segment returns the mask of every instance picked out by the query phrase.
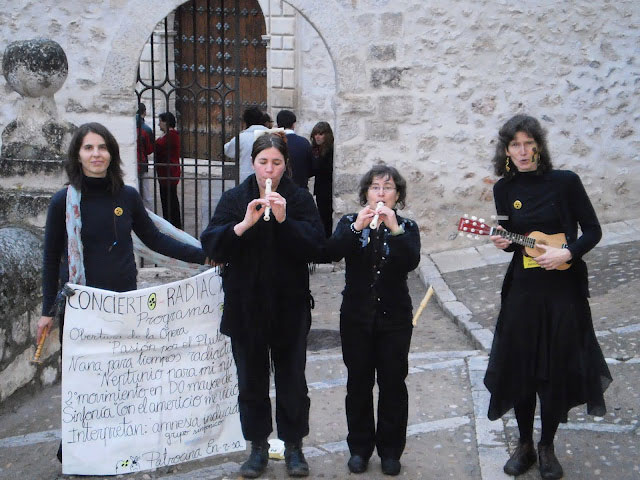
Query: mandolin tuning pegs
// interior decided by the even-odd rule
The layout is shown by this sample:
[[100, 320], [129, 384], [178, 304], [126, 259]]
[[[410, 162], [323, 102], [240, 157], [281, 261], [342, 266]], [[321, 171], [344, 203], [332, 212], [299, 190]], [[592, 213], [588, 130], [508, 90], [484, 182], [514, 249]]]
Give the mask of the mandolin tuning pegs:
[[474, 238], [474, 239], [478, 240], [476, 239], [479, 239], [479, 236], [477, 235], [475, 235]]
[[477, 220], [481, 223], [485, 223], [485, 219], [481, 218], [480, 218]]
[[471, 219], [475, 221], [476, 219], [477, 221], [477, 217], [475, 216], [471, 216]]
[[463, 218], [467, 218], [465, 219], [469, 218], [469, 216], [466, 212], [463, 216]]
[[462, 231], [461, 230], [458, 234], [458, 236], [464, 237], [465, 233]]

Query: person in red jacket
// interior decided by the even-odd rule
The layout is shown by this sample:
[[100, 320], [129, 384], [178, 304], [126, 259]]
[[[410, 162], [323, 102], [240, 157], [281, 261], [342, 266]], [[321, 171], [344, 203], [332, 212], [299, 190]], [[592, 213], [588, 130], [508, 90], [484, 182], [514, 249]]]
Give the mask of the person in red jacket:
[[180, 206], [178, 201], [177, 188], [181, 173], [180, 164], [180, 140], [178, 132], [175, 129], [176, 123], [175, 116], [169, 112], [165, 112], [159, 115], [159, 126], [164, 135], [156, 140], [155, 149], [155, 166], [158, 179], [163, 213], [163, 217], [177, 228], [182, 229]]

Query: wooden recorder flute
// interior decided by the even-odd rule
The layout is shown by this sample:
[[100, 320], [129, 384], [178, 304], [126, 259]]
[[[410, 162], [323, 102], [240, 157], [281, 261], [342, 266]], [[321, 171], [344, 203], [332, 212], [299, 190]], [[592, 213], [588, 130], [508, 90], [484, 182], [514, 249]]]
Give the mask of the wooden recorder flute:
[[414, 327], [417, 325], [417, 321], [419, 317], [429, 301], [434, 292], [433, 286], [429, 286], [429, 287], [415, 314], [413, 318], [412, 323]]
[[35, 352], [34, 356], [32, 360], [32, 363], [41, 363], [40, 357], [42, 352], [43, 347], [50, 330], [50, 326], [46, 326], [43, 330]]
[[[272, 179], [268, 178], [265, 182], [265, 196], [270, 194], [271, 192], [272, 183]], [[265, 209], [264, 218], [265, 222], [270, 220], [270, 213], [271, 209], [269, 205]]]

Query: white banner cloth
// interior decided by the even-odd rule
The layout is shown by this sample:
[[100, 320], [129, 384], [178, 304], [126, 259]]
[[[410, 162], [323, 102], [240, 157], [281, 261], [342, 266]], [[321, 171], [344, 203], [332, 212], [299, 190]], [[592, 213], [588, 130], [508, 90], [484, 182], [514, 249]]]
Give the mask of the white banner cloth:
[[246, 445], [241, 432], [237, 402], [238, 390], [237, 376], [229, 338], [219, 332], [223, 301], [220, 276], [213, 269], [188, 279], [151, 288], [121, 293], [74, 285], [75, 295], [67, 299], [64, 327], [62, 369], [62, 416], [63, 474], [114, 475], [154, 469], [200, 458], [245, 449]]

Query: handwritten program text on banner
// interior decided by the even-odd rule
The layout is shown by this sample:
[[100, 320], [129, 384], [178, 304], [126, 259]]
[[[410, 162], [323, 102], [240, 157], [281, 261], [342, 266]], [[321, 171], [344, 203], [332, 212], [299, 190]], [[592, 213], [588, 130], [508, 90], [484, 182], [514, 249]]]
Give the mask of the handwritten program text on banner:
[[219, 277], [213, 269], [189, 279], [146, 289], [120, 293], [74, 285], [75, 295], [69, 298], [66, 309], [63, 341], [62, 410], [63, 474], [114, 475], [159, 468], [212, 455], [246, 449], [240, 426], [237, 403], [238, 389], [236, 372], [229, 339], [219, 332], [223, 300]]

